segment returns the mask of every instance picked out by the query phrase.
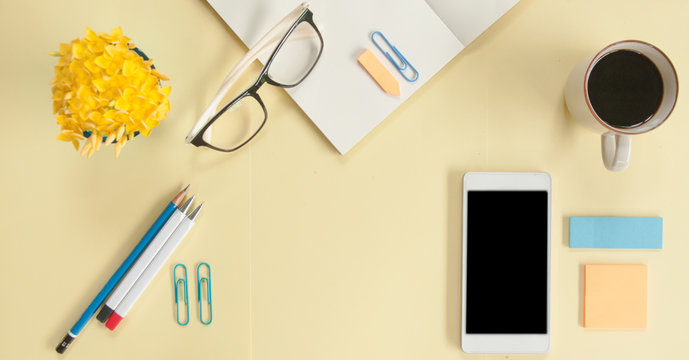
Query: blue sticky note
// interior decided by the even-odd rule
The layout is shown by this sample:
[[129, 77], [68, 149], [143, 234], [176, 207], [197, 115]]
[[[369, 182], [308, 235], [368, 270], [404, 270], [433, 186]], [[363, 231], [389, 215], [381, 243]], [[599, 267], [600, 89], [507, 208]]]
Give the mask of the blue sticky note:
[[571, 248], [632, 249], [662, 249], [662, 225], [663, 219], [659, 217], [570, 217], [570, 236], [569, 243]]

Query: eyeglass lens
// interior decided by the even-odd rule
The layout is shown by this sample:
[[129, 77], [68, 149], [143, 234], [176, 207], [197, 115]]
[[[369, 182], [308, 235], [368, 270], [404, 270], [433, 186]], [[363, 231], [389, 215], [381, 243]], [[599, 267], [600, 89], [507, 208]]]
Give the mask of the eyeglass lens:
[[300, 22], [277, 53], [269, 67], [268, 74], [271, 79], [280, 84], [288, 86], [295, 85], [302, 81], [316, 63], [321, 49], [321, 41], [315, 29], [307, 22]]
[[[225, 112], [218, 116], [212, 126], [212, 134], [205, 133], [204, 139], [213, 146], [221, 149], [232, 150], [242, 145], [252, 138], [260, 129], [267, 116], [258, 100], [251, 96], [245, 96], [240, 101], [235, 100], [256, 81], [262, 69], [258, 66], [251, 66], [227, 94], [221, 103], [219, 110], [224, 108], [229, 102], [236, 101]], [[316, 30], [307, 22], [300, 22], [275, 55], [268, 71], [268, 76], [275, 82], [284, 86], [293, 86], [302, 81], [309, 73], [317, 61], [322, 47], [322, 43]]]
[[221, 149], [231, 150], [241, 146], [259, 131], [266, 117], [263, 108], [257, 99], [249, 95], [242, 98], [235, 103], [222, 114], [213, 124], [210, 144]]

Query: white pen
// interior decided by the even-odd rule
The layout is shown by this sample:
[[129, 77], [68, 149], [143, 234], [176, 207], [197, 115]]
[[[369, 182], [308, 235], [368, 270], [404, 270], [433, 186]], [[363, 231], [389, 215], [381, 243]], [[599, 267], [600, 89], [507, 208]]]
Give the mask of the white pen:
[[174, 231], [182, 221], [195, 196], [193, 196], [177, 209], [176, 209], [158, 233], [141, 254], [122, 280], [111, 294], [103, 307], [98, 314], [97, 318], [100, 322], [105, 323], [135, 283], [139, 278]]
[[127, 314], [165, 263], [193, 226], [198, 215], [203, 205], [203, 202], [187, 216], [183, 218], [181, 222], [174, 231], [156, 255], [136, 281], [129, 291], [115, 309], [115, 310], [105, 324], [110, 330], [114, 330], [120, 322]]

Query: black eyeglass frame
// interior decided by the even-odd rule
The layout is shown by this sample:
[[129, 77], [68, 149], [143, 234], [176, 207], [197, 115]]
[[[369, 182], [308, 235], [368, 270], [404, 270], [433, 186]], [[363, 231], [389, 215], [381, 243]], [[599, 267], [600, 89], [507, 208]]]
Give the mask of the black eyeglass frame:
[[[272, 53], [253, 85], [225, 105], [203, 126], [191, 140], [190, 143], [198, 147], [203, 146], [219, 151], [226, 152], [232, 152], [238, 150], [254, 138], [264, 126], [267, 120], [267, 110], [260, 96], [257, 92], [261, 87], [265, 83], [283, 88], [291, 88], [297, 86], [302, 83], [315, 67], [321, 56], [324, 44], [322, 35], [313, 21], [313, 13], [307, 8], [295, 21], [290, 27]], [[304, 22], [308, 23], [315, 31], [319, 38], [320, 44], [320, 49], [312, 65], [300, 80], [293, 84], [282, 84], [272, 79], [268, 73], [269, 69], [277, 54], [297, 26]], [[203, 136], [210, 126], [224, 114], [231, 107], [246, 97], [252, 97], [259, 103], [264, 113], [264, 118], [257, 130], [247, 139], [236, 147], [229, 149], [220, 148], [209, 143], [204, 140]]]

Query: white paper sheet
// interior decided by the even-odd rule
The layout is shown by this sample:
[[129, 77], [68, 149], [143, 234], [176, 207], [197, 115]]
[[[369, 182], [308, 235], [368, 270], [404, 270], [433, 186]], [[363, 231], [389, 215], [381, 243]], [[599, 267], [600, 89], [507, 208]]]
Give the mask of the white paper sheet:
[[515, 5], [520, 1], [517, 0], [425, 0], [438, 16], [443, 21], [459, 40], [463, 44], [467, 46], [496, 21]]
[[[464, 48], [461, 42], [424, 0], [397, 1], [389, 0], [312, 0], [310, 8], [324, 39], [324, 48], [320, 61], [307, 79], [295, 88], [287, 90], [295, 101], [343, 156], [366, 135]], [[210, 4], [246, 45], [250, 47], [266, 32], [295, 7], [299, 3], [282, 0], [207, 0]], [[402, 95], [397, 97], [384, 93], [375, 82], [357, 62], [357, 57], [369, 48], [399, 81]], [[370, 40], [370, 33], [380, 30], [420, 73], [419, 79], [413, 83], [405, 81], [393, 66]], [[475, 33], [479, 34], [495, 20], [489, 20], [484, 27], [476, 24]], [[270, 104], [266, 104], [270, 116], [280, 116], [270, 112]], [[496, 19], [505, 12], [494, 15]]]

